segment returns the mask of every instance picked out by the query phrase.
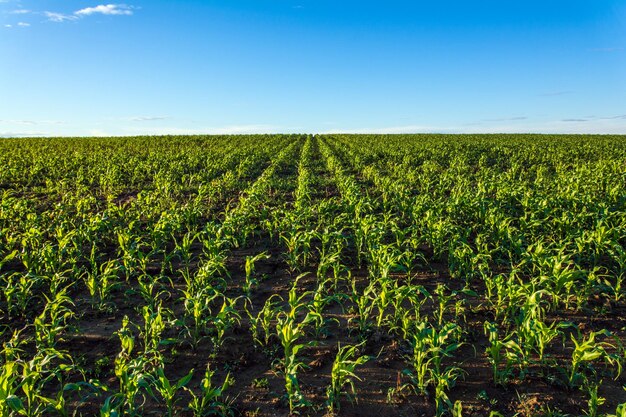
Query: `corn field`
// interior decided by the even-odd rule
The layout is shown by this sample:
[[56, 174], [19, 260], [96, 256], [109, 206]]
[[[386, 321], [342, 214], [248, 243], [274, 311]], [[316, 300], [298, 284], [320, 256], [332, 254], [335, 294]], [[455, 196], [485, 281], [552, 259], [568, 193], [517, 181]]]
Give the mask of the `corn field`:
[[0, 417], [17, 416], [429, 416], [626, 416], [626, 136], [474, 135], [254, 135], [244, 136], [0, 139]]

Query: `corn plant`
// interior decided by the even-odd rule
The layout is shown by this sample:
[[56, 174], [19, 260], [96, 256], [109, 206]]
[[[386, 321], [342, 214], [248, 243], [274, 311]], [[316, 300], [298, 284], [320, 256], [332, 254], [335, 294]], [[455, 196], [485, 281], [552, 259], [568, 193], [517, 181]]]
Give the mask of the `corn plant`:
[[19, 371], [19, 363], [14, 361], [10, 361], [2, 364], [2, 367], [0, 371], [0, 417], [10, 416], [14, 412], [18, 412], [24, 408], [24, 405], [22, 401], [18, 396], [19, 382], [20, 378]]
[[31, 302], [32, 304], [33, 288], [36, 288], [43, 278], [31, 274], [13, 273], [8, 275], [4, 281], [4, 296], [7, 303], [7, 312], [9, 316], [24, 316], [28, 308]]
[[53, 348], [57, 341], [58, 336], [66, 329], [67, 321], [75, 314], [71, 309], [74, 305], [70, 298], [66, 295], [67, 289], [64, 289], [56, 294], [54, 298], [49, 298], [44, 294], [47, 302], [42, 313], [34, 319], [35, 335], [35, 339], [38, 349], [43, 350], [47, 348]]
[[426, 320], [415, 325], [412, 335], [411, 341], [413, 352], [411, 359], [412, 371], [405, 372], [411, 379], [415, 390], [424, 395], [431, 384], [435, 387], [435, 397], [437, 404], [437, 410], [441, 409], [441, 404], [447, 400], [446, 391], [461, 373], [460, 369], [454, 366], [445, 368], [442, 367], [442, 360], [447, 357], [451, 357], [453, 352], [462, 345], [458, 341], [461, 329], [455, 323], [448, 323], [440, 329], [432, 326]]
[[148, 382], [148, 389], [157, 391], [158, 393], [164, 401], [167, 409], [168, 417], [172, 417], [175, 412], [175, 407], [176, 403], [179, 398], [179, 393], [190, 381], [193, 375], [193, 369], [186, 375], [182, 377], [177, 381], [173, 382], [166, 377], [162, 367], [157, 367], [153, 375], [147, 375], [146, 378]]
[[207, 366], [204, 377], [201, 382], [200, 387], [201, 392], [199, 395], [187, 387], [183, 387], [191, 394], [192, 398], [188, 406], [193, 413], [194, 417], [223, 416], [232, 416], [233, 412], [227, 400], [223, 399], [224, 393], [235, 383], [229, 373], [225, 378], [221, 386], [213, 386], [213, 380], [214, 372]]
[[265, 251], [254, 256], [246, 256], [245, 263], [245, 282], [243, 286], [244, 293], [249, 297], [254, 286], [258, 285], [258, 279], [254, 275], [256, 262], [269, 259], [271, 257]]
[[136, 401], [142, 390], [148, 388], [148, 381], [146, 371], [145, 373], [146, 363], [142, 356], [134, 357], [135, 339], [129, 319], [125, 316], [122, 323], [122, 328], [117, 332], [121, 345], [121, 350], [115, 361], [115, 374], [119, 382], [119, 389], [117, 393], [107, 398], [102, 407], [101, 412], [109, 415], [118, 415], [123, 414], [132, 416], [137, 415], [138, 409]]
[[298, 230], [286, 230], [279, 236], [287, 249], [286, 260], [292, 272], [294, 271], [298, 271], [307, 264], [311, 256], [311, 240], [314, 236], [314, 234], [310, 232]]
[[300, 351], [310, 345], [310, 343], [298, 343], [298, 340], [303, 336], [306, 325], [310, 322], [311, 318], [307, 316], [300, 322], [297, 316], [299, 311], [306, 309], [306, 304], [303, 299], [309, 294], [297, 295], [297, 283], [302, 274], [294, 282], [289, 294], [289, 310], [280, 312], [276, 318], [276, 332], [283, 349], [283, 358], [282, 365], [290, 411], [292, 412], [297, 408], [310, 405], [302, 394], [300, 388], [297, 376], [298, 372], [306, 366], [298, 356]]
[[95, 244], [92, 248], [90, 256], [90, 262], [91, 270], [84, 271], [83, 279], [91, 297], [94, 308], [101, 310], [106, 308], [113, 290], [118, 286], [118, 275], [120, 268], [117, 264], [117, 260], [110, 260], [98, 265], [96, 257], [96, 247]]
[[170, 321], [167, 316], [171, 314], [167, 309], [163, 309], [160, 304], [155, 308], [148, 306], [143, 306], [142, 308], [143, 328], [140, 334], [143, 339], [144, 349], [143, 355], [147, 358], [152, 357], [161, 362], [161, 354], [159, 350], [159, 347], [170, 342], [169, 340], [165, 340], [161, 337], [163, 333], [170, 324]]
[[606, 341], [597, 342], [595, 337], [602, 336], [610, 337], [612, 335], [606, 330], [591, 332], [588, 337], [584, 337], [579, 341], [571, 334], [571, 339], [574, 344], [574, 349], [572, 353], [569, 377], [569, 384], [571, 388], [587, 381], [587, 375], [585, 372], [586, 368], [593, 370], [592, 365], [593, 361], [601, 361], [613, 366], [617, 366], [616, 377], [621, 374], [621, 362], [616, 354], [611, 354], [607, 352], [606, 348], [613, 348], [615, 347]]
[[236, 307], [236, 303], [238, 302], [238, 298], [230, 298], [222, 295], [222, 306], [218, 312], [210, 316], [210, 321], [215, 330], [215, 335], [213, 338], [213, 345], [215, 350], [219, 349], [222, 346], [226, 332], [240, 323], [241, 317]]
[[351, 298], [357, 309], [355, 316], [349, 319], [349, 323], [356, 325], [360, 337], [364, 339], [372, 328], [372, 324], [370, 319], [376, 306], [376, 301], [377, 297], [375, 285], [377, 281], [371, 281], [360, 295], [353, 283], [352, 294]]
[[313, 325], [315, 338], [319, 338], [327, 336], [327, 326], [332, 322], [338, 323], [337, 319], [332, 319], [324, 317], [324, 311], [331, 302], [336, 302], [340, 299], [336, 296], [327, 294], [326, 284], [331, 281], [329, 280], [320, 282], [317, 288], [313, 294], [313, 298], [308, 304], [308, 308], [307, 317]]
[[361, 345], [338, 347], [338, 351], [332, 366], [331, 375], [331, 383], [327, 389], [327, 408], [331, 414], [340, 409], [340, 397], [345, 386], [349, 387], [350, 391], [346, 393], [347, 397], [351, 400], [356, 397], [356, 391], [353, 380], [361, 380], [355, 373], [356, 367], [367, 362], [370, 358], [366, 356], [355, 357]]
[[184, 324], [185, 334], [191, 337], [191, 344], [195, 349], [203, 337], [208, 327], [210, 319], [211, 307], [212, 302], [219, 297], [219, 293], [211, 287], [207, 287], [196, 290], [182, 290], [185, 315]]
[[[51, 369], [53, 361], [61, 360], [65, 362], [66, 356], [57, 351], [51, 350], [48, 352], [43, 352], [38, 354], [29, 361], [23, 361], [19, 363], [21, 369], [21, 373], [17, 386], [21, 391], [21, 395], [11, 394], [7, 395], [7, 404], [10, 409], [20, 415], [28, 417], [33, 417], [41, 415], [50, 409], [50, 403], [56, 403], [60, 405], [64, 405], [64, 400], [56, 401], [43, 395], [44, 388], [55, 376], [55, 372]], [[18, 370], [15, 367], [16, 362], [12, 362], [9, 371], [14, 372]], [[4, 393], [12, 389], [12, 387], [3, 388]], [[7, 382], [14, 382], [10, 378]], [[63, 407], [60, 411], [64, 412]]]

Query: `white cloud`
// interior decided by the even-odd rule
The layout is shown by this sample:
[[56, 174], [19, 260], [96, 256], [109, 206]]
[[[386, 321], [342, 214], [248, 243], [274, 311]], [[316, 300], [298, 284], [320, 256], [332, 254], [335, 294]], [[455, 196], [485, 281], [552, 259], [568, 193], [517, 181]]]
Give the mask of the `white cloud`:
[[11, 138], [30, 137], [34, 137], [49, 136], [49, 134], [41, 132], [0, 132], [0, 137], [7, 138]]
[[413, 125], [372, 128], [342, 129], [332, 129], [316, 133], [376, 134], [400, 134], [419, 133], [476, 134], [503, 133], [534, 133], [557, 134], [626, 134], [626, 119], [618, 117], [599, 119], [580, 119], [574, 118], [561, 120], [515, 123], [477, 123], [462, 125], [438, 126]]
[[22, 22], [20, 22], [16, 25], [22, 27], [27, 27], [31, 26], [30, 23]]
[[139, 117], [134, 117], [130, 118], [130, 121], [138, 122], [149, 121], [156, 121], [165, 120], [169, 118], [170, 117], [164, 116], [137, 116]]
[[5, 24], [4, 27], [9, 28], [11, 28], [14, 27], [10, 24]]
[[45, 11], [44, 14], [47, 17], [49, 21], [56, 22], [62, 22], [76, 20], [77, 18], [76, 16], [63, 14], [61, 13]]
[[126, 5], [120, 4], [108, 4], [106, 5], [97, 5], [99, 6], [85, 8], [77, 11], [74, 14], [78, 16], [86, 16], [94, 14], [115, 15], [132, 15], [133, 13], [132, 8]]
[[43, 13], [48, 19], [49, 21], [58, 22], [62, 22], [71, 21], [88, 16], [96, 14], [111, 15], [132, 15], [135, 7], [122, 4], [109, 4], [105, 5], [98, 5], [94, 7], [89, 7], [75, 11], [73, 14], [67, 14], [47, 11]]
[[250, 124], [248, 125], [234, 125], [218, 127], [203, 127], [197, 128], [171, 127], [145, 127], [131, 126], [125, 127], [116, 134], [131, 135], [197, 135], [201, 134], [224, 135], [251, 134], [291, 133], [296, 133], [306, 130], [299, 127], [290, 127], [265, 124]]
[[234, 134], [256, 134], [273, 133], [282, 132], [287, 130], [292, 131], [295, 129], [291, 128], [283, 128], [278, 126], [258, 124], [259, 125], [236, 125], [228, 126], [217, 128], [211, 128], [207, 129], [208, 133], [215, 134], [225, 135]]
[[113, 136], [102, 130], [94, 129], [96, 130], [90, 130], [89, 132], [89, 136], [96, 137], [106, 137]]
[[350, 134], [397, 134], [441, 132], [442, 128], [433, 126], [417, 125], [408, 125], [406, 126], [396, 126], [377, 128], [368, 128], [346, 129], [333, 129], [318, 133], [327, 134], [337, 133]]
[[10, 12], [10, 14], [26, 14], [31, 13], [31, 11], [27, 9], [18, 9]]
[[17, 125], [39, 125], [43, 124], [52, 125], [61, 125], [65, 122], [50, 120], [4, 120], [0, 119], [0, 124]]

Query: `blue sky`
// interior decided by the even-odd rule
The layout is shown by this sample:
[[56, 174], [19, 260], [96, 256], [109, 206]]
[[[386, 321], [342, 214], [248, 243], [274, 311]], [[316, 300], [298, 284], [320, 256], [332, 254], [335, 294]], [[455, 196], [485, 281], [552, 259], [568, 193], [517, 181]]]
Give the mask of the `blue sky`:
[[193, 1], [129, 0], [126, 4], [81, 0], [0, 0], [0, 136], [61, 135], [110, 135], [287, 132], [453, 132], [626, 133], [626, 1], [593, 0], [493, 1], [353, 1], [301, 0], [255, 1]]

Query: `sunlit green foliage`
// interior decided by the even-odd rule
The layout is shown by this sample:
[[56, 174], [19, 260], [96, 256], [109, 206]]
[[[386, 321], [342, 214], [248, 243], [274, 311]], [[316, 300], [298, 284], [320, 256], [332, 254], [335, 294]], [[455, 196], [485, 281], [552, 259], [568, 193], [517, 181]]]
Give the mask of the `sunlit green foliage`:
[[[286, 411], [306, 415], [340, 411], [343, 398], [358, 399], [366, 376], [392, 348], [401, 364], [389, 372], [389, 396], [429, 404], [425, 415], [461, 415], [473, 400], [454, 390], [475, 371], [467, 364], [485, 364], [489, 387], [511, 395], [519, 384], [538, 380], [559, 390], [562, 397], [581, 395], [579, 415], [624, 415], [626, 396], [604, 407], [606, 384], [623, 385], [626, 329], [598, 327], [592, 318], [603, 317], [605, 327], [626, 310], [626, 136], [474, 135], [257, 135], [253, 136], [8, 139], [0, 140], [0, 416], [73, 415], [236, 415], [245, 396], [238, 396], [238, 364], [223, 359], [241, 347], [254, 351], [278, 382], [277, 398]], [[324, 377], [328, 385], [317, 399], [306, 382], [314, 349], [332, 351], [335, 356]], [[101, 344], [111, 349], [93, 365], [88, 349]]]

